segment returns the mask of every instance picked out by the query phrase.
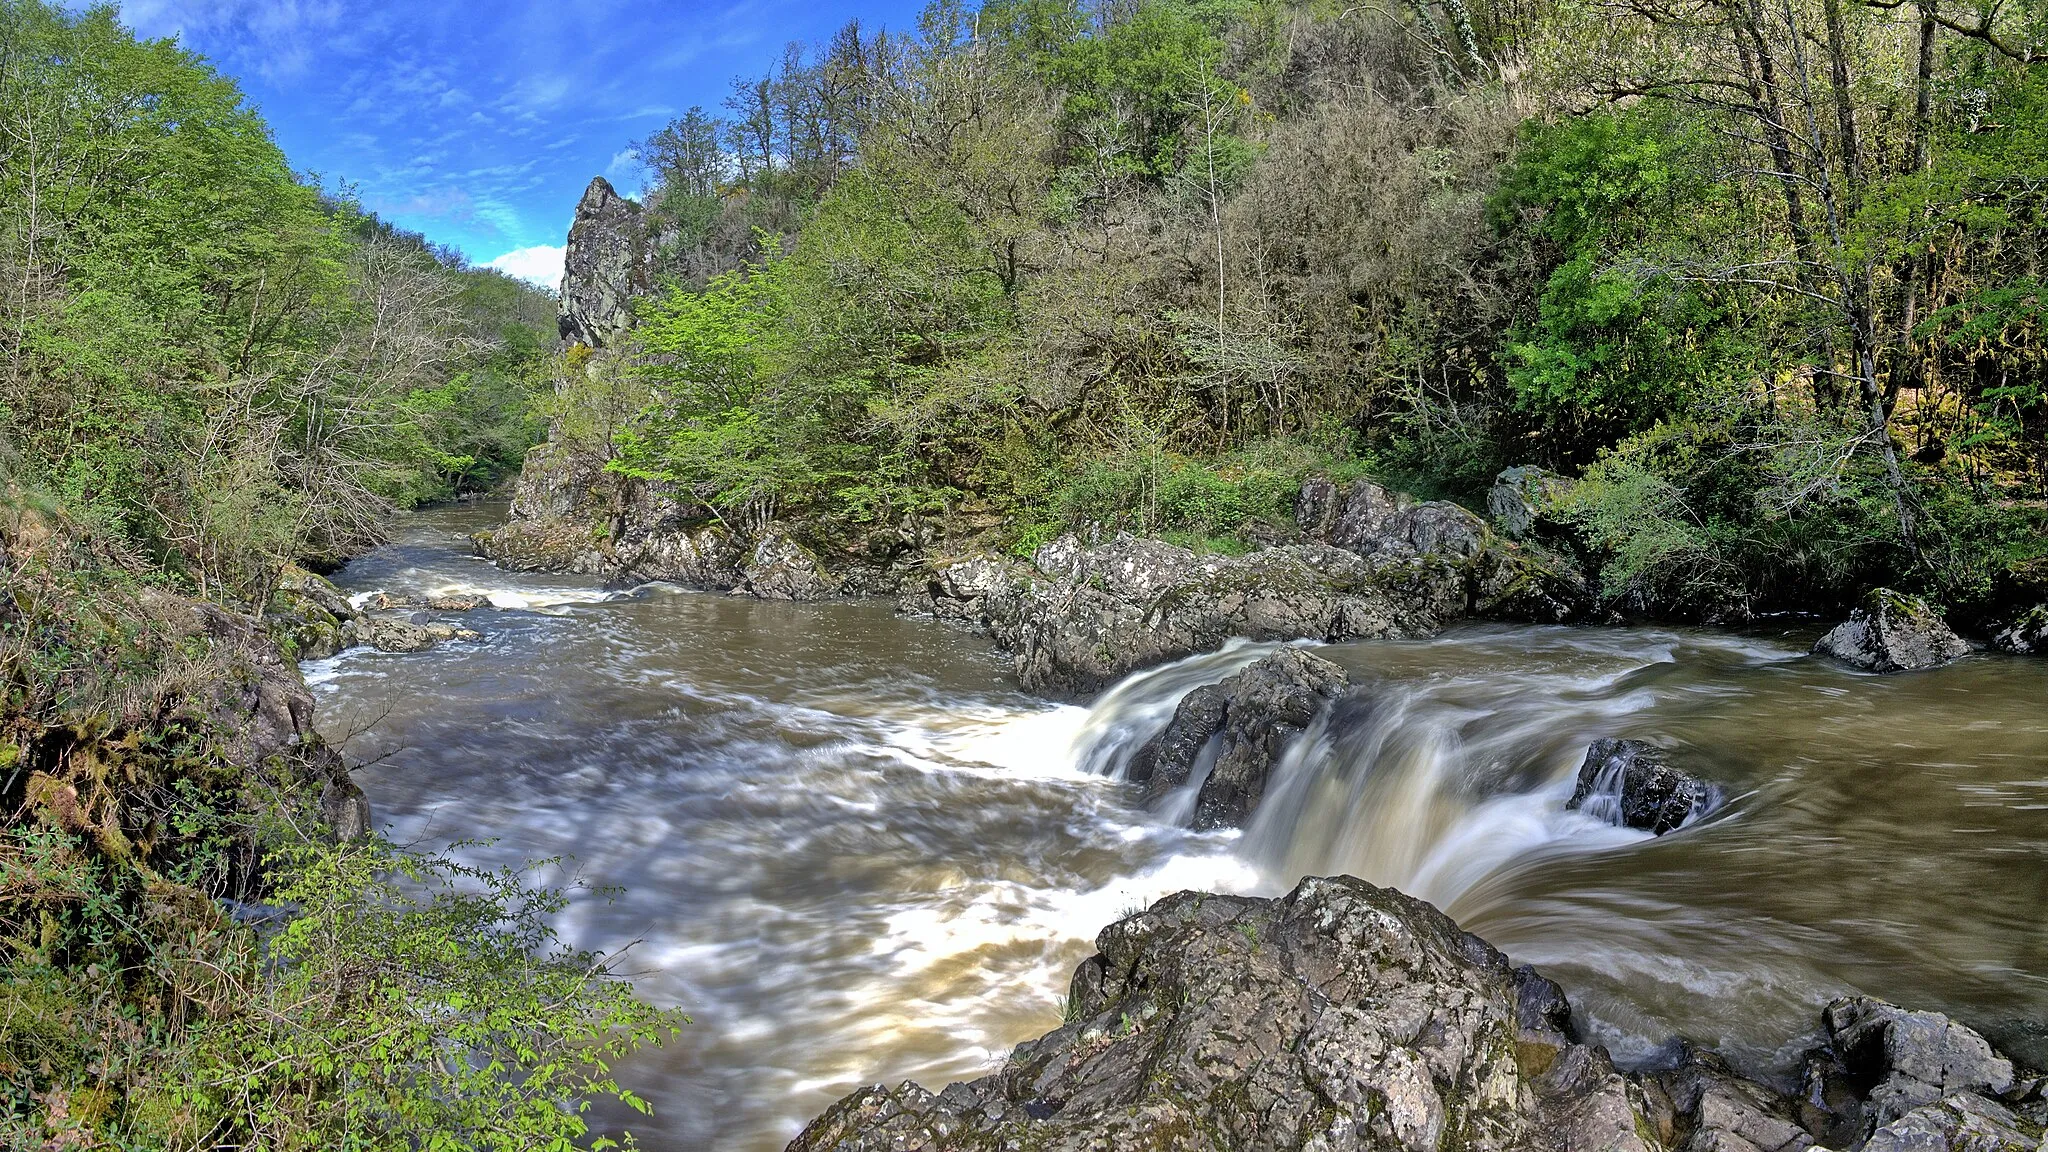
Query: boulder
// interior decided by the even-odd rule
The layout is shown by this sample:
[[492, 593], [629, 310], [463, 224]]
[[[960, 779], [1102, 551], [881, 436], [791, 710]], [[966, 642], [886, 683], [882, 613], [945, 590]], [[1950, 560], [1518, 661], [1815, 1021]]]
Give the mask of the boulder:
[[1531, 542], [1496, 542], [1480, 556], [1474, 567], [1474, 614], [1488, 619], [1560, 624], [1583, 618], [1593, 607], [1592, 588], [1583, 570], [1571, 559]]
[[1823, 1023], [1832, 1044], [1852, 1080], [1867, 1093], [1869, 1123], [1884, 1126], [1920, 1107], [1959, 1093], [2004, 1094], [2015, 1086], [2015, 1067], [1976, 1032], [1938, 1013], [1909, 1011], [1869, 997], [1852, 997], [1833, 1000], [1824, 1011]]
[[840, 586], [812, 552], [779, 527], [770, 526], [757, 540], [741, 576], [741, 590], [763, 599], [806, 601], [823, 599], [838, 594]]
[[2048, 1145], [2041, 1125], [2021, 1117], [1999, 1103], [1974, 1094], [1958, 1094], [1918, 1107], [1877, 1128], [1861, 1146], [1862, 1152], [2039, 1152]]
[[1880, 587], [1868, 593], [1846, 622], [1824, 635], [1813, 651], [1865, 670], [1884, 673], [1920, 670], [1944, 665], [1969, 654], [1970, 648], [1923, 599]]
[[1257, 661], [1218, 685], [1199, 687], [1183, 697], [1166, 729], [1138, 750], [1131, 761], [1130, 778], [1148, 784], [1148, 794], [1156, 799], [1188, 783], [1199, 760], [1214, 742], [1214, 762], [1198, 793], [1193, 820], [1196, 828], [1241, 826], [1262, 798], [1269, 776], [1289, 746], [1351, 682], [1339, 666], [1299, 649], [1286, 649]]
[[1305, 481], [1297, 497], [1297, 524], [1306, 539], [1327, 543], [1364, 556], [1442, 556], [1465, 562], [1477, 557], [1487, 546], [1490, 534], [1478, 516], [1455, 504], [1441, 501], [1415, 502], [1368, 479], [1357, 480], [1340, 494], [1326, 478], [1313, 477]]
[[1671, 765], [1664, 751], [1639, 740], [1604, 739], [1593, 742], [1578, 773], [1575, 791], [1566, 806], [1621, 826], [1663, 835], [1712, 810], [1719, 802], [1718, 788]]
[[2030, 609], [1996, 632], [1991, 639], [1992, 646], [2001, 651], [2019, 655], [2048, 655], [2048, 604], [2041, 604]]
[[443, 641], [455, 640], [469, 642], [482, 641], [482, 635], [476, 631], [445, 623], [402, 620], [390, 617], [370, 617], [363, 620], [365, 641], [383, 652], [410, 653], [424, 651]]
[[1571, 479], [1532, 465], [1507, 468], [1499, 474], [1488, 494], [1487, 511], [1502, 534], [1513, 540], [1524, 540], [1538, 534], [1540, 529], [1560, 527], [1556, 514], [1560, 502], [1576, 483]]
[[1815, 1146], [1814, 1136], [1798, 1123], [1797, 1103], [1764, 1085], [1740, 1077], [1718, 1056], [1686, 1045], [1677, 1068], [1645, 1077], [1644, 1086], [1660, 1143], [1681, 1152], [1797, 1152]]
[[2040, 1152], [2048, 1113], [2040, 1079], [2022, 1078], [1976, 1034], [1941, 1017], [1860, 998], [1835, 1001], [1823, 1015], [1829, 1046], [1811, 1053], [1800, 1097], [1744, 1077], [1713, 1053], [1679, 1042], [1673, 1060], [1637, 1074], [1619, 1071], [1605, 1049], [1580, 1042], [1562, 989], [1527, 966], [1513, 970], [1499, 952], [1424, 902], [1348, 877], [1306, 879], [1281, 899], [1179, 893], [1104, 929], [1073, 977], [1063, 1026], [1021, 1046], [993, 1073], [934, 1093], [914, 1083], [857, 1090], [818, 1116], [789, 1147], [792, 1152], [962, 1152], [1012, 1148], [1075, 1152], [1130, 1148], [1179, 1152], [1386, 1150], [1390, 1152], [1801, 1152], [1806, 1148], [1898, 1152]]
[[[1631, 1134], [1640, 1126], [1623, 1081], [1576, 1057], [1586, 1074], [1560, 1082], [1555, 1094], [1538, 1094], [1517, 1062], [1517, 978], [1502, 955], [1424, 902], [1350, 878], [1307, 878], [1286, 897], [1270, 900], [1182, 893], [1105, 929], [1072, 981], [1068, 1024], [1019, 1048], [998, 1072], [933, 1094], [913, 1084], [856, 1091], [825, 1112], [790, 1145], [792, 1152], [1030, 1148], [1050, 1152], [1129, 1148], [1177, 1152], [1271, 1149], [1509, 1150], [1561, 1148], [1568, 1110], [1602, 1087], [1619, 1087], [1610, 1126]], [[1588, 1106], [1586, 1127], [1600, 1126], [1602, 1109]]]

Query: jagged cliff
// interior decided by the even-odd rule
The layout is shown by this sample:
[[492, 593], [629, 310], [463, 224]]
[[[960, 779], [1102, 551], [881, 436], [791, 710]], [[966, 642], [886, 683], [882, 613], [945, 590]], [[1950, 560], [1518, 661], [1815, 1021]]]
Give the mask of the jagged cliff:
[[637, 202], [621, 196], [604, 177], [594, 177], [579, 201], [567, 240], [558, 324], [562, 341], [600, 349], [613, 343], [632, 323], [632, 299], [653, 289], [657, 237], [650, 233], [646, 215]]

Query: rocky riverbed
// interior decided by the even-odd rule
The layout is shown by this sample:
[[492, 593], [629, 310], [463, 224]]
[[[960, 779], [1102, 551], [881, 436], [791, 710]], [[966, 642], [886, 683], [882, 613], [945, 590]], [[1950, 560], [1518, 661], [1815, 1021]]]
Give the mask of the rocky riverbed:
[[1604, 1048], [1581, 1042], [1564, 991], [1419, 900], [1348, 877], [1309, 878], [1277, 900], [1182, 892], [1105, 928], [1073, 979], [1062, 1027], [1020, 1046], [995, 1073], [933, 1093], [914, 1083], [860, 1089], [824, 1112], [790, 1146], [790, 1152], [938, 1152], [999, 1149], [1212, 1152], [1225, 1149], [1507, 1152], [1789, 1152], [1818, 1147], [1869, 1152], [2041, 1152], [2048, 1123], [2048, 1078], [2018, 1067], [1975, 1032], [1937, 1013], [1915, 1012], [1865, 997], [1837, 998], [1820, 1013], [1822, 1042], [1804, 1055], [1795, 1091], [1743, 1078], [1713, 1053], [1682, 1044], [1661, 1067], [1622, 1073]]

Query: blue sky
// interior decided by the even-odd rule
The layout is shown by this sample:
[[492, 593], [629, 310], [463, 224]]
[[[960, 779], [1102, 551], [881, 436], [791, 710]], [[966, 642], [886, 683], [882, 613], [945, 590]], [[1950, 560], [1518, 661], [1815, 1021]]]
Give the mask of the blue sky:
[[640, 177], [628, 145], [694, 104], [716, 113], [733, 77], [764, 73], [790, 40], [817, 44], [854, 16], [868, 29], [914, 30], [916, 0], [740, 0], [728, 4], [641, 0], [363, 3], [358, 0], [125, 0], [122, 18], [142, 36], [174, 37], [240, 81], [250, 101], [261, 109], [294, 166], [332, 185], [351, 184], [365, 204], [396, 224], [456, 247], [476, 263], [490, 263], [552, 287], [574, 204], [591, 177], [602, 172], [631, 194]]

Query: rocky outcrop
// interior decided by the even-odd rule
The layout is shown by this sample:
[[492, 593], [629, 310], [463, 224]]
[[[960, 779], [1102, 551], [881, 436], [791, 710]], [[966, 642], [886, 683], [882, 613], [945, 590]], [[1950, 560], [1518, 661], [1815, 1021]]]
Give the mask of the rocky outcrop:
[[1711, 811], [1720, 802], [1719, 790], [1702, 779], [1672, 766], [1663, 750], [1639, 740], [1602, 739], [1591, 744], [1577, 777], [1576, 788], [1566, 808], [1581, 811], [1619, 826], [1663, 835]]
[[1216, 647], [1234, 637], [1272, 641], [1426, 636], [1467, 615], [1558, 622], [1578, 617], [1586, 601], [1585, 577], [1566, 559], [1536, 547], [1499, 542], [1473, 513], [1445, 502], [1413, 502], [1366, 480], [1341, 488], [1321, 477], [1304, 482], [1296, 504], [1302, 543], [1269, 546], [1242, 556], [1203, 555], [1163, 541], [1124, 535], [1091, 548], [1070, 534], [1040, 547], [1029, 563], [987, 556], [939, 564], [900, 606], [981, 627], [1016, 653], [1019, 677], [1028, 688], [1078, 694], [1101, 688], [1135, 670]]
[[1465, 613], [1468, 601], [1462, 566], [1441, 556], [1387, 557], [1376, 563], [1346, 550], [1319, 544], [1283, 546], [1236, 557], [1198, 554], [1163, 541], [1123, 537], [1099, 547], [1084, 550], [1069, 538], [1040, 550], [1031, 592], [1014, 602], [1016, 618], [989, 620], [992, 633], [1016, 652], [1018, 676], [1026, 687], [1079, 694], [1101, 688], [1134, 670], [1215, 648], [1234, 637], [1271, 641], [1398, 637], [1431, 634]]
[[1105, 929], [1073, 980], [1067, 1025], [1018, 1048], [1002, 1071], [934, 1095], [914, 1085], [856, 1092], [815, 1120], [791, 1146], [792, 1152], [867, 1149], [1140, 1149], [1173, 1150], [1353, 1148], [1509, 1150], [1535, 1147], [1544, 1139], [1532, 1088], [1518, 1063], [1516, 979], [1504, 957], [1424, 903], [1347, 878], [1308, 880], [1278, 901], [1182, 893]]
[[827, 598], [838, 593], [841, 584], [822, 565], [815, 554], [778, 527], [772, 527], [762, 533], [755, 544], [743, 573], [740, 588], [748, 593], [763, 599], [808, 601]]
[[1278, 900], [1181, 893], [1104, 929], [1072, 980], [1066, 1024], [1018, 1047], [998, 1071], [935, 1093], [913, 1083], [856, 1090], [820, 1115], [790, 1145], [791, 1152], [962, 1152], [1016, 1148], [1052, 1152], [1116, 1149], [1204, 1152], [1363, 1149], [1415, 1152], [1790, 1152], [1822, 1146], [1878, 1152], [2040, 1152], [2044, 1114], [2038, 1081], [2018, 1075], [1972, 1031], [1936, 1015], [1904, 1012], [1872, 1000], [1839, 1001], [1826, 1010], [1826, 1045], [1809, 1058], [1809, 1090], [1795, 1097], [1743, 1077], [1711, 1053], [1685, 1046], [1673, 1066], [1634, 1075], [1617, 1069], [1604, 1049], [1580, 1042], [1561, 988], [1529, 968], [1512, 969], [1503, 955], [1424, 902], [1347, 877], [1308, 879]]
[[394, 617], [370, 617], [363, 620], [362, 631], [366, 642], [380, 651], [398, 653], [411, 653], [424, 651], [444, 641], [480, 642], [483, 637], [476, 631], [447, 623], [428, 620], [399, 619]]
[[2048, 603], [2031, 608], [1994, 633], [1991, 638], [1992, 648], [2017, 655], [2048, 655]]
[[1498, 530], [1512, 540], [1528, 539], [1547, 529], [1553, 533], [1563, 528], [1556, 514], [1561, 501], [1576, 484], [1573, 480], [1533, 465], [1508, 468], [1500, 473], [1488, 493], [1487, 510]]
[[1828, 633], [1815, 645], [1814, 652], [1869, 671], [1891, 673], [1935, 668], [1969, 654], [1970, 648], [1925, 600], [1881, 587], [1868, 593], [1846, 621]]
[[593, 178], [577, 205], [567, 240], [560, 294], [559, 329], [563, 342], [603, 348], [632, 325], [632, 299], [651, 290], [653, 282], [653, 245], [639, 204], [623, 197], [602, 176]]
[[1154, 801], [1186, 785], [1206, 758], [1210, 766], [1198, 792], [1192, 821], [1197, 828], [1241, 826], [1262, 797], [1270, 774], [1287, 749], [1350, 684], [1348, 675], [1337, 665], [1299, 649], [1287, 649], [1260, 660], [1219, 684], [1198, 687], [1183, 697], [1167, 727], [1138, 750], [1130, 764], [1127, 777], [1145, 786]]

